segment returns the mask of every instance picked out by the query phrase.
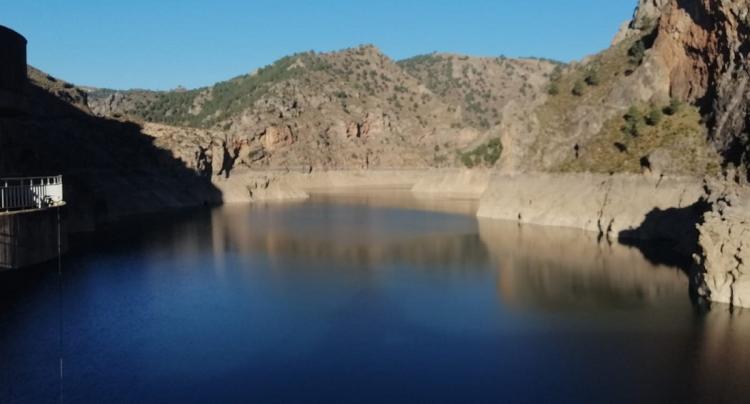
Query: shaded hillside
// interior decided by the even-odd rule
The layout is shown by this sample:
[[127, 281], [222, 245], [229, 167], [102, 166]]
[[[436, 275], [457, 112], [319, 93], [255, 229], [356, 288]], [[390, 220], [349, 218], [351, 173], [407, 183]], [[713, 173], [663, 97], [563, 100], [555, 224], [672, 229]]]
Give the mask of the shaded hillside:
[[0, 172], [1, 177], [63, 174], [66, 200], [70, 206], [71, 224], [74, 230], [92, 228], [97, 221], [109, 220], [122, 215], [157, 211], [165, 209], [221, 202], [221, 197], [208, 178], [188, 168], [168, 151], [155, 146], [151, 138], [143, 134], [140, 125], [93, 116], [88, 112], [86, 91], [31, 68], [27, 94], [31, 108], [26, 116], [1, 119]]

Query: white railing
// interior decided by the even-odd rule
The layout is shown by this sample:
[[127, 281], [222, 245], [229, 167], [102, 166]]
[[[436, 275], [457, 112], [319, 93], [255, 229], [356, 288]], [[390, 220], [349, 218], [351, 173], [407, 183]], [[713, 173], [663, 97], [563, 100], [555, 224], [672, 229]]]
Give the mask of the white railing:
[[24, 209], [39, 209], [59, 205], [63, 203], [63, 189], [62, 176], [54, 176], [50, 177], [5, 178], [0, 178], [0, 211]]

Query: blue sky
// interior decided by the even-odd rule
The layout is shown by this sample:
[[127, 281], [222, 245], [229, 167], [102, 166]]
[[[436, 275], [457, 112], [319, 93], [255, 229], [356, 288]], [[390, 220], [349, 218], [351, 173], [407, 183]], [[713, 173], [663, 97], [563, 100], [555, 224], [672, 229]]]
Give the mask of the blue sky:
[[474, 55], [541, 56], [567, 61], [577, 59], [607, 47], [620, 24], [632, 15], [637, 0], [464, 0], [460, 1], [356, 0], [277, 1], [222, 0], [24, 0], [4, 2], [0, 23], [20, 32], [29, 40], [29, 63], [58, 77], [78, 84], [114, 88], [170, 89], [182, 85], [190, 88], [207, 85], [251, 71], [288, 54], [305, 50], [330, 51], [371, 42], [394, 60], [438, 50]]

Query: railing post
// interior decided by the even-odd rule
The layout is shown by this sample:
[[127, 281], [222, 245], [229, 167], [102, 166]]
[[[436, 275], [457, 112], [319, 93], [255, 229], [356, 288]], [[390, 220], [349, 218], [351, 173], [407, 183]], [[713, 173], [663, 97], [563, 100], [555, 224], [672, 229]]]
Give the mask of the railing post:
[[47, 202], [55, 203], [63, 201], [62, 179], [62, 175], [55, 176], [18, 178], [0, 178], [0, 209], [5, 210], [37, 208], [42, 208], [46, 207]]

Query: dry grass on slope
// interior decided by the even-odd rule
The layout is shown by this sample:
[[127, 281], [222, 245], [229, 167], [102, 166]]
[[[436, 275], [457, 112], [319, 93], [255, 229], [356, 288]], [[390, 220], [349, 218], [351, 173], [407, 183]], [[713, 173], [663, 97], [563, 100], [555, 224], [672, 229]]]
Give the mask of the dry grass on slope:
[[[630, 109], [627, 113], [608, 120], [601, 131], [591, 142], [579, 146], [578, 157], [571, 157], [557, 168], [561, 171], [586, 171], [602, 173], [619, 172], [637, 173], [647, 169], [653, 169], [663, 173], [701, 175], [718, 173], [720, 166], [720, 158], [707, 141], [706, 130], [696, 107], [684, 105], [675, 110], [670, 111], [669, 107], [641, 104]], [[668, 114], [663, 114], [661, 110], [666, 110]]]

